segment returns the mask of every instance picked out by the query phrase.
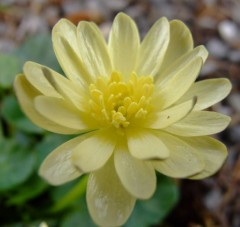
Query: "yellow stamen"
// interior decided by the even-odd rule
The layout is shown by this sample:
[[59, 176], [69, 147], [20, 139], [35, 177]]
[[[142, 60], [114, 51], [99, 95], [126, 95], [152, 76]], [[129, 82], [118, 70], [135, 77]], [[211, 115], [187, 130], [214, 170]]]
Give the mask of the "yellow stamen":
[[147, 115], [151, 109], [151, 97], [154, 89], [153, 80], [152, 76], [138, 77], [134, 72], [130, 77], [129, 81], [125, 81], [124, 77], [120, 74], [116, 72], [113, 72], [109, 80], [102, 77], [97, 78], [97, 79], [93, 85], [92, 83], [89, 87], [90, 98], [89, 105], [89, 110], [91, 111], [91, 115], [102, 125], [111, 125], [116, 128], [119, 129], [128, 127], [134, 119], [138, 119], [138, 123], [145, 119]]

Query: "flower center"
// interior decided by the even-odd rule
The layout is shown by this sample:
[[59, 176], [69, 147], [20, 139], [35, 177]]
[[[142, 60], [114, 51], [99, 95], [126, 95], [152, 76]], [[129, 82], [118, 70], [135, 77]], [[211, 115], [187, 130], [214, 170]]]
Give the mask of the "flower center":
[[151, 76], [147, 76], [137, 77], [135, 73], [132, 73], [128, 82], [125, 81], [122, 75], [116, 72], [113, 72], [109, 80], [99, 76], [94, 84], [90, 84], [89, 88], [90, 96], [89, 104], [91, 115], [99, 122], [103, 125], [111, 125], [117, 128], [126, 128], [131, 124], [135, 122], [139, 123], [139, 121], [144, 120], [151, 109], [151, 98], [154, 88], [153, 79]]

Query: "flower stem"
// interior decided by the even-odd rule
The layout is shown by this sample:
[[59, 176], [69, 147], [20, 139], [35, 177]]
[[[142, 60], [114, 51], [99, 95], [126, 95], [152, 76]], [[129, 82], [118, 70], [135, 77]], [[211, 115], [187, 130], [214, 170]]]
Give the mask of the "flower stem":
[[54, 205], [50, 210], [50, 212], [54, 212], [52, 213], [58, 212], [66, 208], [67, 207], [74, 201], [80, 197], [85, 193], [86, 189], [87, 182], [88, 178], [88, 175], [84, 175], [86, 176], [82, 176], [80, 181], [61, 199], [56, 203]]

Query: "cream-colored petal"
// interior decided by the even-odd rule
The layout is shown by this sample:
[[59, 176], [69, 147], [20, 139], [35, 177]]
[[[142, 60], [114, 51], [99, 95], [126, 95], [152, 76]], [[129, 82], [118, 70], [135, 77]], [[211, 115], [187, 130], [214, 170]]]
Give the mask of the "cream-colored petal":
[[116, 142], [116, 138], [111, 135], [112, 132], [109, 130], [100, 130], [95, 133], [93, 131], [93, 134], [87, 139], [86, 139], [77, 146], [75, 148], [73, 153], [72, 160], [76, 167], [82, 171], [83, 172], [92, 172], [97, 170], [101, 168], [108, 160], [112, 154], [115, 147]]
[[57, 124], [80, 131], [85, 130], [90, 130], [91, 125], [87, 125], [83, 120], [82, 114], [74, 106], [67, 102], [63, 99], [50, 97], [43, 96], [39, 96], [34, 99], [34, 105], [36, 110], [43, 116], [51, 121], [56, 123]]
[[86, 73], [85, 67], [82, 62], [79, 54], [81, 50], [80, 50], [78, 46], [77, 35], [77, 31], [76, 26], [69, 21], [65, 19], [61, 19], [53, 28], [52, 33], [53, 47], [57, 58], [63, 70], [69, 79], [83, 86], [87, 82], [88, 84], [91, 80], [91, 79], [87, 72]]
[[82, 175], [82, 172], [81, 172], [73, 165], [72, 160], [72, 153], [75, 147], [80, 143], [86, 138], [86, 135], [82, 135], [68, 141], [58, 147], [47, 156], [41, 165], [39, 171], [39, 175], [49, 182], [50, 184], [55, 185], [60, 185], [72, 180]]
[[41, 71], [45, 74], [44, 75], [48, 81], [51, 86], [54, 87], [57, 92], [64, 98], [69, 102], [75, 105], [80, 111], [85, 112], [86, 110], [85, 103], [87, 102], [84, 100], [88, 99], [87, 95], [88, 94], [83, 91], [71, 81], [62, 76], [60, 76], [50, 69], [45, 67], [41, 69], [43, 70]]
[[116, 171], [122, 183], [128, 192], [133, 196], [140, 199], [146, 199], [150, 198], [153, 194], [156, 188], [156, 176], [155, 171], [153, 167], [150, 162], [144, 161], [133, 157], [128, 151], [127, 147], [122, 144], [117, 146], [114, 152], [114, 160]]
[[205, 60], [206, 61], [208, 54], [208, 52], [204, 46], [199, 46], [186, 53], [182, 56], [178, 58], [178, 59], [162, 69], [163, 70], [160, 70], [158, 74], [155, 78], [156, 80], [156, 84], [166, 83], [164, 82], [167, 80], [169, 80], [176, 74], [188, 65], [193, 63], [197, 58], [201, 57], [204, 64]]
[[[45, 66], [32, 62], [26, 62], [24, 65], [23, 70], [27, 80], [31, 83], [32, 87], [33, 86], [43, 94], [47, 96], [61, 98], [61, 96], [56, 90], [49, 82], [46, 77], [43, 70]], [[62, 76], [56, 72], [55, 72], [51, 70], [52, 74], [58, 78]]]
[[70, 80], [66, 79], [65, 77], [45, 66], [32, 62], [27, 62], [24, 66], [24, 73], [28, 81], [38, 90], [43, 94], [46, 96], [59, 98], [63, 97], [74, 104], [74, 105], [82, 111], [84, 111], [84, 91], [78, 86]]
[[147, 122], [146, 127], [156, 129], [162, 129], [167, 127], [171, 125], [185, 117], [191, 112], [194, 107], [195, 103], [196, 104], [197, 99], [196, 97], [191, 100], [189, 100], [174, 106], [162, 111], [158, 111], [157, 113], [152, 116], [149, 116], [150, 120], [152, 119], [152, 121]]
[[178, 71], [175, 71], [173, 75], [170, 75], [166, 78], [160, 83], [157, 85], [159, 86], [155, 88], [156, 92], [156, 95], [159, 100], [159, 108], [164, 109], [165, 109], [175, 103], [190, 87], [193, 84], [197, 77], [202, 66], [202, 58], [200, 57], [196, 57], [198, 58], [194, 58], [194, 60], [190, 61], [187, 65]]
[[34, 105], [34, 100], [37, 96], [42, 95], [42, 94], [33, 87], [26, 79], [24, 75], [18, 75], [15, 80], [14, 85], [14, 87], [18, 100], [23, 111], [33, 123], [40, 127], [50, 131], [53, 132], [63, 134], [74, 134], [79, 132], [79, 130], [74, 129], [63, 126], [56, 123], [44, 117], [37, 112]]
[[110, 75], [112, 71], [111, 63], [108, 52], [106, 42], [103, 36], [97, 26], [96, 27], [93, 23], [82, 21], [78, 24], [77, 30], [78, 40], [78, 47], [79, 45], [81, 59], [88, 73], [91, 77], [91, 78], [95, 78], [98, 76], [105, 76], [105, 77]]
[[170, 66], [175, 61], [182, 56], [193, 49], [193, 41], [191, 33], [187, 26], [181, 21], [179, 20], [174, 20], [170, 21], [170, 38], [167, 50], [166, 51], [160, 70], [162, 71]]
[[140, 44], [140, 40], [138, 30], [136, 25], [134, 21], [130, 17], [123, 13], [119, 13], [115, 18], [113, 24], [111, 32], [109, 38], [109, 51], [112, 61], [113, 66], [113, 70], [121, 73], [124, 77], [129, 77], [133, 70], [134, 70], [138, 54]]
[[159, 136], [168, 148], [170, 152], [170, 156], [166, 159], [161, 161], [152, 161], [152, 163], [156, 170], [165, 175], [176, 178], [183, 178], [191, 176], [200, 172], [204, 169], [204, 163], [200, 155], [197, 154], [195, 149], [190, 146], [185, 142], [179, 138], [166, 133], [160, 132], [159, 131]]
[[197, 82], [193, 84], [190, 88], [178, 101], [178, 103], [180, 103], [190, 99], [191, 98], [195, 96], [197, 97], [197, 102], [194, 108], [195, 111], [200, 110], [206, 109], [207, 108], [222, 100], [223, 99], [230, 93], [232, 86], [229, 80], [224, 78], [220, 78], [216, 79], [209, 79]]
[[141, 44], [139, 53], [139, 57], [137, 62], [136, 73], [141, 76], [149, 76], [147, 75], [155, 76], [159, 69], [163, 60], [165, 57], [165, 53], [167, 49], [169, 41], [170, 32], [169, 27], [169, 23], [167, 19], [163, 17], [163, 18], [159, 19], [152, 27], [145, 37], [142, 43]]
[[121, 226], [126, 222], [130, 215], [134, 207], [136, 199], [129, 194], [122, 185], [116, 172], [114, 166], [113, 161], [111, 158], [104, 167], [94, 173], [90, 174], [88, 181], [87, 190], [87, 203], [90, 214], [93, 219], [97, 225], [102, 226]]
[[215, 134], [224, 130], [229, 124], [231, 120], [231, 118], [225, 115], [216, 112], [204, 111], [193, 111], [183, 119], [170, 126], [169, 127], [164, 129], [165, 130], [171, 133], [182, 136], [201, 136]]
[[199, 173], [188, 178], [193, 179], [202, 179], [210, 176], [216, 173], [222, 166], [227, 156], [227, 150], [224, 144], [215, 139], [212, 138], [207, 136], [202, 136], [204, 137], [200, 137], [186, 138], [187, 137], [182, 138], [188, 145], [192, 147], [196, 150], [198, 155], [201, 157], [205, 164], [205, 166], [203, 170]]
[[161, 138], [157, 137], [152, 130], [141, 129], [137, 128], [132, 128], [134, 129], [130, 129], [126, 130], [127, 136], [128, 148], [131, 154], [132, 155], [136, 158], [146, 160], [164, 159], [169, 157], [169, 150], [161, 140]]

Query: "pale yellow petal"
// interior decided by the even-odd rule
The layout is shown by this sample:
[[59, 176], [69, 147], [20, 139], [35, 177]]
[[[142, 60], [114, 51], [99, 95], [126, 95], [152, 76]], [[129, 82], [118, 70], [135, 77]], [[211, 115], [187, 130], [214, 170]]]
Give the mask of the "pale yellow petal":
[[88, 181], [87, 190], [87, 203], [90, 214], [93, 219], [97, 225], [102, 226], [121, 226], [126, 222], [130, 215], [134, 207], [136, 199], [129, 194], [122, 185], [115, 171], [115, 168], [112, 160], [110, 160], [104, 167], [94, 173], [90, 174]]
[[132, 155], [136, 158], [146, 160], [164, 159], [169, 157], [169, 151], [168, 149], [161, 140], [161, 138], [157, 137], [152, 130], [150, 130], [135, 128], [137, 129], [130, 129], [126, 130], [127, 136], [128, 148], [131, 154]]
[[33, 123], [40, 127], [50, 131], [53, 132], [63, 134], [74, 134], [79, 132], [79, 130], [74, 129], [63, 126], [56, 123], [44, 117], [36, 111], [34, 104], [34, 100], [36, 96], [43, 95], [33, 87], [26, 79], [24, 75], [20, 75], [16, 77], [14, 84], [14, 88], [19, 102], [22, 110]]
[[122, 76], [129, 77], [133, 70], [134, 70], [139, 51], [140, 41], [137, 27], [134, 21], [130, 17], [123, 13], [119, 13], [115, 18], [113, 23], [111, 32], [109, 38], [109, 51], [112, 61], [113, 66], [113, 70], [122, 73]]
[[205, 166], [203, 170], [199, 173], [188, 178], [193, 179], [202, 179], [210, 176], [216, 173], [222, 166], [227, 156], [227, 150], [224, 144], [215, 139], [212, 138], [207, 136], [202, 136], [204, 137], [200, 137], [186, 138], [187, 137], [182, 138], [188, 145], [192, 147], [196, 150], [198, 155], [201, 157], [205, 164]]
[[[27, 80], [31, 83], [32, 87], [33, 86], [43, 94], [47, 96], [61, 98], [61, 96], [56, 90], [49, 82], [46, 77], [43, 71], [44, 66], [41, 65], [33, 62], [26, 62], [24, 65], [23, 70]], [[51, 71], [57, 78], [62, 76], [55, 72]]]
[[[69, 80], [64, 77], [57, 74], [53, 71], [46, 67], [42, 67], [42, 71], [48, 82], [61, 96], [62, 97], [77, 107], [80, 111], [85, 112], [86, 110], [85, 104], [87, 99], [88, 99], [86, 91], [81, 90], [81, 88]], [[48, 96], [50, 95], [44, 94]]]
[[112, 154], [115, 147], [116, 142], [116, 138], [111, 135], [111, 131], [107, 130], [98, 130], [97, 133], [93, 132], [90, 137], [86, 139], [77, 146], [75, 148], [73, 153], [72, 160], [76, 167], [82, 171], [83, 172], [92, 172], [97, 170], [101, 168], [108, 160]]
[[128, 151], [127, 147], [122, 144], [117, 146], [114, 155], [114, 160], [116, 171], [122, 183], [128, 192], [133, 196], [140, 199], [145, 199], [150, 198], [153, 194], [156, 188], [156, 176], [155, 171], [153, 167], [150, 162], [144, 161], [133, 157]]
[[106, 76], [104, 77], [110, 76], [110, 75], [112, 71], [111, 63], [108, 52], [106, 42], [103, 36], [97, 26], [96, 27], [93, 23], [82, 21], [78, 24], [77, 30], [78, 40], [78, 47], [79, 45], [81, 59], [88, 73], [91, 77], [91, 78], [95, 78], [98, 76]]
[[[93, 129], [91, 125], [87, 125], [83, 118], [84, 115], [79, 111], [74, 106], [62, 99], [50, 97], [43, 96], [39, 96], [34, 99], [34, 105], [37, 111], [43, 116], [47, 119], [60, 125], [80, 131], [88, 130]], [[87, 121], [88, 123], [91, 121]]]
[[82, 135], [66, 142], [60, 146], [58, 147], [47, 156], [41, 165], [39, 171], [39, 175], [42, 177], [51, 184], [54, 185], [60, 185], [72, 180], [82, 175], [82, 172], [81, 172], [73, 165], [72, 160], [72, 153], [74, 148], [86, 138], [86, 136]]
[[150, 120], [153, 120], [148, 122], [147, 121], [146, 127], [156, 129], [162, 129], [167, 127], [171, 125], [185, 117], [191, 112], [194, 107], [195, 103], [196, 104], [197, 99], [196, 97], [191, 100], [186, 101], [174, 106], [162, 111], [158, 111], [157, 113], [152, 116], [149, 116]]
[[156, 88], [156, 93], [157, 97], [159, 100], [159, 108], [164, 109], [165, 109], [175, 103], [190, 87], [193, 84], [197, 77], [199, 73], [202, 66], [202, 58], [200, 57], [196, 57], [198, 58], [195, 58], [182, 68], [167, 77], [162, 81], [160, 82]]
[[169, 23], [167, 19], [163, 17], [163, 18], [159, 19], [152, 27], [145, 37], [140, 47], [139, 57], [137, 62], [136, 73], [141, 76], [149, 76], [147, 75], [155, 76], [159, 69], [163, 60], [165, 57], [165, 53], [167, 49], [168, 46], [170, 33], [169, 28]]
[[164, 82], [173, 76], [184, 68], [190, 63], [193, 64], [193, 63], [196, 59], [200, 57], [201, 58], [203, 63], [206, 61], [208, 54], [208, 52], [204, 46], [199, 46], [186, 53], [182, 56], [178, 58], [178, 59], [162, 69], [163, 70], [160, 70], [158, 74], [155, 78], [156, 78], [156, 84], [160, 84]]
[[195, 96], [197, 97], [197, 102], [194, 108], [195, 111], [200, 110], [206, 109], [207, 108], [222, 100], [223, 99], [230, 93], [232, 86], [229, 80], [224, 78], [219, 78], [217, 79], [209, 79], [197, 82], [193, 84], [190, 88], [178, 101], [178, 103], [180, 103], [189, 99]]
[[185, 142], [179, 138], [166, 133], [160, 132], [159, 131], [159, 136], [168, 148], [170, 152], [170, 156], [166, 159], [161, 161], [152, 161], [152, 163], [156, 170], [165, 175], [176, 178], [183, 178], [191, 176], [198, 173], [202, 171], [204, 167], [204, 163], [200, 155], [197, 154], [195, 149], [190, 146]]
[[69, 21], [65, 19], [61, 19], [53, 28], [52, 33], [53, 46], [57, 59], [68, 78], [77, 83], [78, 83], [83, 86], [87, 82], [88, 84], [91, 80], [91, 77], [88, 75], [82, 62], [79, 54], [81, 50], [80, 50], [78, 46], [77, 35], [77, 31], [76, 26]]
[[187, 26], [181, 21], [179, 20], [174, 20], [170, 21], [170, 38], [168, 46], [161, 66], [160, 71], [162, 71], [170, 66], [175, 61], [182, 56], [193, 49], [193, 41], [191, 33]]
[[164, 129], [165, 130], [171, 133], [182, 136], [201, 136], [215, 134], [224, 130], [229, 124], [231, 120], [231, 118], [225, 115], [216, 112], [204, 111], [193, 111], [183, 119], [170, 126], [169, 127]]
[[58, 73], [45, 66], [32, 62], [27, 62], [24, 66], [24, 73], [28, 81], [38, 90], [43, 94], [46, 96], [59, 98], [63, 97], [67, 99], [68, 101], [73, 103], [76, 107], [83, 111], [85, 110], [84, 105], [84, 97], [86, 100], [86, 96], [84, 96], [84, 90], [78, 84], [74, 83]]

